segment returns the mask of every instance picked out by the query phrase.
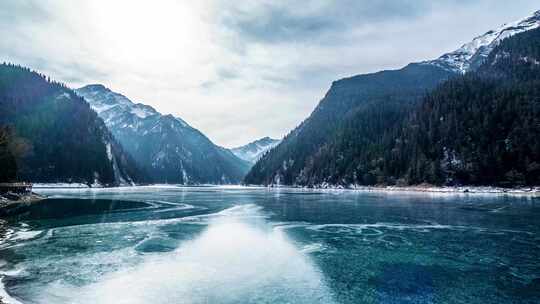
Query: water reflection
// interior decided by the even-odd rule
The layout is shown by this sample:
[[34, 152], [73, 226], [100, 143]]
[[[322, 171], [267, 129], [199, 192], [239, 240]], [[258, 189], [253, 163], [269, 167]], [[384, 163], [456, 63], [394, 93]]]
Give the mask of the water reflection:
[[180, 303], [272, 303], [281, 302], [298, 303], [333, 302], [329, 290], [326, 286], [321, 273], [304, 253], [298, 250], [280, 229], [274, 229], [266, 223], [260, 208], [254, 205], [234, 206], [216, 214], [201, 216], [208, 223], [208, 227], [197, 237], [182, 244], [174, 251], [160, 254], [146, 255], [143, 262], [102, 277], [96, 282], [79, 289], [61, 284], [52, 284], [45, 293], [44, 303]]

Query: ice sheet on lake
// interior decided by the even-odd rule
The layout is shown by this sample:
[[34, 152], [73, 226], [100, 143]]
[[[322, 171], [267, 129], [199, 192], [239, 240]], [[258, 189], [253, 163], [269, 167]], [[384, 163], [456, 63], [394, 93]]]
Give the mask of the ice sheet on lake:
[[[205, 217], [208, 222], [208, 228], [194, 239], [183, 243], [180, 247], [171, 252], [145, 255], [143, 261], [104, 276], [95, 278], [95, 282], [80, 288], [60, 282], [52, 283], [42, 294], [41, 300], [44, 304], [53, 299], [55, 303], [104, 303], [255, 303], [262, 299], [272, 302], [314, 303], [319, 302], [332, 303], [333, 299], [321, 273], [306, 254], [289, 241], [283, 232], [266, 224], [260, 207], [247, 204], [232, 207]], [[309, 252], [317, 248], [303, 248]]]

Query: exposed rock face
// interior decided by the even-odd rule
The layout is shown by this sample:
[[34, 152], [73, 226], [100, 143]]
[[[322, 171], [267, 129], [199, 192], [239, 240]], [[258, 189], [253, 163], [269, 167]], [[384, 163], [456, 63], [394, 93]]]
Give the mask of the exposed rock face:
[[249, 164], [233, 155], [230, 151], [214, 144], [202, 133], [189, 125], [183, 119], [169, 115], [163, 115], [150, 106], [139, 103], [134, 103], [126, 97], [107, 88], [102, 85], [89, 85], [76, 90], [77, 94], [83, 97], [105, 122], [109, 129], [141, 168], [150, 176], [150, 182], [161, 183], [200, 184], [208, 183], [215, 184], [227, 184], [240, 182], [249, 168]]

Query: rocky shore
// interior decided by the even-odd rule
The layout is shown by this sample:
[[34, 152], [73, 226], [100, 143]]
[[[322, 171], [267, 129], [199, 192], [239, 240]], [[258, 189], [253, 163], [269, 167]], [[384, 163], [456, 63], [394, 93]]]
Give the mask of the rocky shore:
[[[5, 239], [8, 231], [7, 230], [7, 223], [5, 220], [1, 219], [0, 220], [0, 243]], [[3, 299], [0, 295], [0, 304], [6, 304], [3, 300]]]
[[[7, 236], [8, 232], [7, 221], [1, 217], [5, 217], [14, 215], [23, 210], [27, 206], [33, 203], [41, 200], [46, 198], [42, 196], [32, 192], [26, 193], [16, 193], [8, 192], [6, 193], [0, 193], [0, 243], [2, 243]], [[4, 299], [0, 295], [0, 304], [7, 304]]]
[[519, 195], [525, 195], [540, 196], [540, 187], [507, 188], [487, 186], [458, 186], [450, 187], [427, 185], [418, 185], [416, 186], [372, 186], [374, 187], [366, 186], [354, 186], [349, 189], [364, 191], [374, 191], [397, 192], [417, 192], [449, 194], [458, 194], [462, 193], [467, 194], [496, 194]]
[[[349, 185], [345, 186], [341, 185], [335, 185], [325, 183], [309, 187], [303, 186], [293, 186], [273, 185], [265, 186], [268, 188], [281, 188], [302, 189], [325, 190], [331, 191], [336, 190], [366, 191], [375, 192], [401, 192], [422, 193], [445, 194], [490, 194], [513, 195], [522, 195], [540, 197], [540, 186], [528, 187], [505, 188], [492, 186], [437, 186], [426, 184], [422, 184], [414, 186], [385, 186], [381, 185], [377, 186]], [[247, 187], [259, 187], [254, 185], [247, 185]]]
[[[6, 193], [0, 193], [0, 217], [4, 217], [9, 216], [15, 214], [22, 209], [30, 204], [44, 199], [45, 197], [40, 195], [33, 192], [21, 194], [13, 193], [10, 192]], [[0, 235], [0, 241], [1, 239], [1, 233]]]

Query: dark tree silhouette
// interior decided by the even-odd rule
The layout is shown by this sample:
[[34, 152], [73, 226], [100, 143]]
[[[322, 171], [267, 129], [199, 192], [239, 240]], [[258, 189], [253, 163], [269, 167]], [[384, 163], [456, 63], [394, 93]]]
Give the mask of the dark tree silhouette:
[[[2, 64], [0, 68], [0, 126], [8, 127], [12, 130], [10, 139], [5, 155], [0, 166], [10, 169], [5, 172], [13, 172], [13, 157], [16, 161], [16, 175], [20, 180], [38, 182], [71, 182], [92, 183], [96, 181], [106, 185], [113, 185], [122, 180], [138, 179], [141, 175], [129, 157], [125, 155], [105, 126], [103, 122], [84, 100], [63, 84], [53, 81], [27, 68], [10, 64]], [[5, 174], [13, 177], [12, 173]]]

